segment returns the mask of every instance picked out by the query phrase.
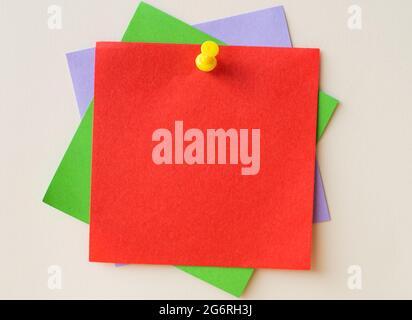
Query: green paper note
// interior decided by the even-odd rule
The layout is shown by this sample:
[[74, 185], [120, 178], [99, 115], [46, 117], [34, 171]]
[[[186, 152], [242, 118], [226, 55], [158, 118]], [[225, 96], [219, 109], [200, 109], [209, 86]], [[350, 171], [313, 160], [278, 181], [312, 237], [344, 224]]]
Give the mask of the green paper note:
[[240, 297], [246, 288], [249, 280], [253, 276], [254, 269], [248, 268], [231, 268], [209, 267], [196, 267], [178, 266], [177, 268], [192, 275], [237, 297]]
[[[93, 101], [84, 116], [53, 178], [50, 184], [43, 201], [51, 206], [68, 214], [84, 222], [89, 223], [90, 191], [93, 111]], [[154, 42], [167, 43], [198, 44], [211, 39], [222, 45], [222, 42], [159, 10], [147, 4], [142, 2], [137, 9], [123, 37], [123, 41], [132, 42]], [[239, 297], [245, 289], [247, 284], [253, 273], [254, 269], [205, 267], [189, 267], [185, 266], [178, 268], [231, 294]], [[322, 127], [318, 126], [318, 138], [322, 135], [333, 112], [330, 112], [330, 99], [325, 99], [326, 95], [321, 93], [322, 97], [319, 102], [319, 117], [322, 117]]]
[[154, 7], [142, 2], [138, 7], [122, 39], [123, 42], [141, 42], [164, 43], [191, 44], [200, 44], [207, 40], [212, 40], [219, 44], [224, 44], [224, 43], [209, 35], [165, 13]]
[[317, 141], [319, 141], [323, 134], [332, 117], [332, 116], [336, 109], [339, 103], [339, 101], [321, 91], [320, 90], [319, 97], [318, 117], [317, 134]]
[[90, 210], [90, 191], [91, 169], [92, 145], [93, 101], [88, 108], [53, 178], [43, 199], [44, 202], [57, 209], [66, 213], [75, 218], [87, 223], [89, 223], [90, 219], [89, 208]]

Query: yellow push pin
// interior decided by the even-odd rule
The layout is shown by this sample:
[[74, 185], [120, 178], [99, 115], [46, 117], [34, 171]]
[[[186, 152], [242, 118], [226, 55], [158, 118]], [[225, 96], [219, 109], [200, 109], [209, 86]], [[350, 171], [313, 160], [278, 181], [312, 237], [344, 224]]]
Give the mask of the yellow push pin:
[[202, 44], [201, 48], [201, 52], [196, 58], [195, 62], [198, 69], [205, 72], [209, 72], [216, 68], [217, 63], [216, 56], [218, 55], [219, 51], [219, 47], [215, 42], [211, 41], [207, 41]]

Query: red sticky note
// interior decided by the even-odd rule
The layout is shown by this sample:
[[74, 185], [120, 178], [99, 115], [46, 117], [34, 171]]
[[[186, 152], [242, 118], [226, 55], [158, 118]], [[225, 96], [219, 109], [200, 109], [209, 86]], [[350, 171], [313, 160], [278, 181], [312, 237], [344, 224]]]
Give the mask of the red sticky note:
[[221, 46], [216, 69], [209, 73], [198, 71], [194, 61], [200, 50], [200, 45], [151, 44], [139, 43], [98, 43], [96, 53], [90, 240], [90, 261], [143, 264], [172, 264], [176, 265], [300, 269], [310, 268], [318, 88], [320, 55], [318, 49], [293, 49]]

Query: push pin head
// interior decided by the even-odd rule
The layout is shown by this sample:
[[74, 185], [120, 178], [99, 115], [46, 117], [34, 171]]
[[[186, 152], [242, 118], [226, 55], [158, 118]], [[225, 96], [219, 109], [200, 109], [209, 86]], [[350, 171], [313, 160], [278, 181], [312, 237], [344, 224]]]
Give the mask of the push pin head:
[[217, 44], [215, 42], [211, 41], [207, 41], [202, 44], [201, 48], [201, 52], [196, 58], [195, 62], [198, 69], [205, 72], [209, 72], [216, 68], [217, 63], [216, 56], [217, 56], [219, 52], [219, 48]]

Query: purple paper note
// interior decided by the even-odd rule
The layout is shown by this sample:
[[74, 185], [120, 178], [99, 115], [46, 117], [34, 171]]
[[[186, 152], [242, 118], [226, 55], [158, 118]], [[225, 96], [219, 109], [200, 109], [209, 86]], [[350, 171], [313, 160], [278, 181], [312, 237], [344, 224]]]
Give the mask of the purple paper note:
[[315, 171], [315, 189], [314, 206], [313, 223], [317, 223], [326, 222], [331, 220], [331, 218], [327, 202], [322, 179], [320, 172], [319, 166], [316, 160]]
[[[252, 12], [235, 16], [211, 21], [195, 25], [195, 27], [231, 45], [261, 46], [284, 47], [292, 47], [286, 18], [284, 10], [282, 6], [278, 6], [271, 8]], [[82, 117], [94, 95], [94, 62], [95, 48], [81, 50], [66, 54], [71, 75], [79, 111]], [[318, 164], [316, 164], [314, 206], [314, 212], [313, 219], [314, 223], [330, 221], [330, 216]]]
[[95, 52], [94, 48], [67, 53], [66, 55], [70, 71], [74, 89], [75, 94], [80, 114], [83, 116], [89, 104], [93, 98], [94, 94], [94, 76], [95, 56]]

